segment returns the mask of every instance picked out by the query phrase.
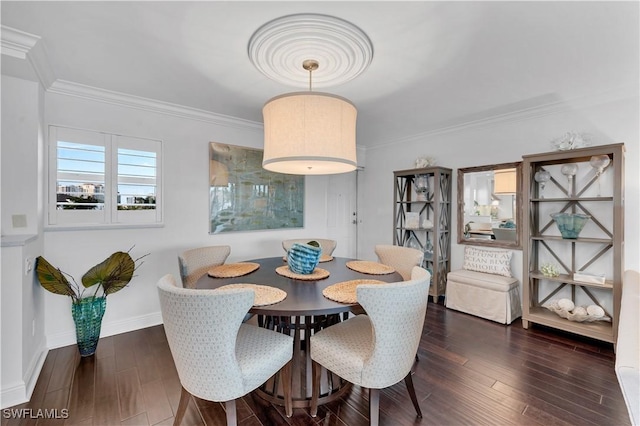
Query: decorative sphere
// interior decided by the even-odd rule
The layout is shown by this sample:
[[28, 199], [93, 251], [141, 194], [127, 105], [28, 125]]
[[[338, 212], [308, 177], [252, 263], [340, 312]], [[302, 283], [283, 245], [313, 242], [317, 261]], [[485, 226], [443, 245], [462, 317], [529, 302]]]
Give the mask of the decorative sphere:
[[549, 181], [551, 177], [550, 173], [548, 171], [544, 170], [539, 170], [541, 171], [536, 172], [534, 176], [534, 179], [539, 183], [545, 183]]
[[610, 158], [606, 155], [599, 155], [595, 156], [592, 156], [590, 160], [590, 165], [594, 168], [598, 170], [598, 173], [601, 173], [604, 168], [610, 164]]
[[562, 166], [561, 171], [562, 174], [568, 177], [572, 177], [577, 173], [578, 167], [576, 164], [572, 163], [568, 164], [566, 164]]
[[605, 312], [603, 308], [597, 305], [589, 305], [586, 309], [587, 313], [591, 316], [597, 317], [601, 317], [605, 315]]
[[578, 315], [587, 315], [587, 311], [584, 307], [580, 306], [574, 307], [573, 314]]
[[571, 311], [573, 310], [575, 306], [573, 302], [569, 299], [559, 299], [557, 303], [558, 307], [562, 310], [567, 311]]

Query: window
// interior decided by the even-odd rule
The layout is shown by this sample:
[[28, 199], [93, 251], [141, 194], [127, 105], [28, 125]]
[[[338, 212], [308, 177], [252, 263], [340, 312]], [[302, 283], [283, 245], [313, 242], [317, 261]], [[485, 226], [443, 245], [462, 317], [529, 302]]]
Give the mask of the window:
[[162, 220], [161, 211], [161, 141], [54, 126], [50, 126], [49, 139], [49, 207], [48, 224], [52, 226], [135, 225], [159, 224]]

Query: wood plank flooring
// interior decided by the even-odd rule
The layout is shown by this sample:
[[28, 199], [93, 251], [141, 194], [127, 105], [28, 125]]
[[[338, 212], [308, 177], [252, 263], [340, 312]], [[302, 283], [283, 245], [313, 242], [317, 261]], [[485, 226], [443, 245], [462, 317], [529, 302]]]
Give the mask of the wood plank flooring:
[[[509, 327], [447, 309], [443, 305], [430, 303], [413, 378], [424, 419], [417, 419], [403, 382], [382, 391], [380, 404], [382, 425], [400, 425], [629, 425], [629, 419], [614, 371], [614, 355], [612, 345], [536, 326], [527, 330], [522, 329], [520, 319]], [[14, 419], [3, 410], [2, 425], [171, 425], [180, 398], [180, 384], [162, 325], [101, 339], [95, 357], [80, 358], [75, 345], [50, 351], [46, 360], [30, 402], [14, 407], [23, 417]], [[306, 410], [296, 409], [292, 418], [286, 418], [283, 408], [269, 404], [256, 395], [249, 394], [237, 402], [239, 424], [244, 426], [311, 425], [359, 426], [368, 424], [368, 394], [355, 385], [342, 399], [320, 407], [318, 417], [312, 419]], [[192, 398], [182, 425], [225, 425], [225, 412], [222, 404]], [[58, 417], [65, 417], [62, 410], [68, 409], [68, 418], [49, 419], [37, 409], [57, 410]]]

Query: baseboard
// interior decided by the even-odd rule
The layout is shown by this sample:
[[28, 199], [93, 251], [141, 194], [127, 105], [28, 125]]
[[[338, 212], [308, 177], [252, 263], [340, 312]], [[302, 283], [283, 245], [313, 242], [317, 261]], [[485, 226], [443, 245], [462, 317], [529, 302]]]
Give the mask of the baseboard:
[[34, 355], [31, 360], [30, 364], [25, 375], [26, 393], [27, 401], [31, 398], [41, 371], [49, 351], [47, 348], [41, 347]]
[[48, 353], [48, 349], [41, 347], [40, 349], [36, 350], [32, 358], [22, 381], [19, 382], [14, 385], [2, 390], [0, 397], [0, 407], [2, 409], [26, 402], [30, 399], [35, 387]]
[[28, 399], [26, 395], [26, 387], [24, 382], [19, 382], [7, 388], [3, 388], [0, 397], [0, 408], [4, 409], [5, 408], [9, 407], [26, 402]]
[[[51, 349], [76, 344], [75, 330], [58, 333], [46, 337], [47, 348], [41, 347], [33, 356], [27, 370], [23, 381], [17, 382], [3, 389], [0, 394], [0, 409], [14, 406], [26, 402], [30, 399], [47, 356], [49, 349]], [[152, 326], [162, 324], [162, 318], [160, 312], [151, 314], [109, 323], [103, 323], [101, 331], [101, 337], [106, 337]]]
[[[106, 337], [153, 326], [163, 323], [161, 313], [159, 312], [150, 314], [113, 322], [102, 324], [100, 337]], [[57, 333], [47, 336], [47, 348], [52, 349], [76, 344], [76, 340], [75, 329], [63, 332]]]

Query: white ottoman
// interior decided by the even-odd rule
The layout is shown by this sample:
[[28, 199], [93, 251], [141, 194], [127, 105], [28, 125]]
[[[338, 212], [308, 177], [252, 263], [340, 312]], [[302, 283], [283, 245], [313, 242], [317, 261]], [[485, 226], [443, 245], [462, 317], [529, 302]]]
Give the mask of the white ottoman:
[[504, 324], [509, 324], [514, 320], [522, 315], [519, 284], [517, 278], [466, 270], [450, 271], [447, 276], [446, 297], [446, 307]]

